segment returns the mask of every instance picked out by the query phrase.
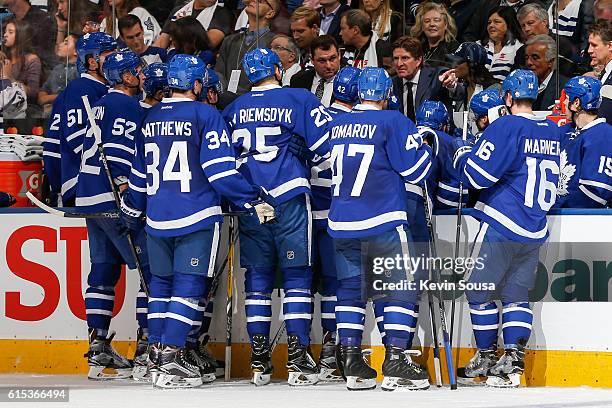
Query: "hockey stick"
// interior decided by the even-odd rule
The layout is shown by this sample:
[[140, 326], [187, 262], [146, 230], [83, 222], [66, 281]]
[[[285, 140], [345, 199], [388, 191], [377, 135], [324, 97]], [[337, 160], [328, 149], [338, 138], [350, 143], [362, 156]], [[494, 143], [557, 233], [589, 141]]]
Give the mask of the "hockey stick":
[[227, 259], [228, 264], [227, 283], [226, 317], [226, 335], [225, 358], [225, 381], [229, 381], [231, 377], [231, 372], [232, 332], [233, 282], [234, 244], [233, 235], [234, 237], [234, 218], [230, 216], [229, 225], [229, 234], [230, 238]]
[[[94, 134], [95, 142], [97, 146], [101, 161], [111, 189], [118, 211], [121, 211], [121, 206], [119, 194], [109, 167], [106, 155], [105, 154], [101, 136], [101, 131], [96, 122], [87, 95], [83, 95], [82, 99], [90, 125]], [[148, 298], [149, 292], [149, 288], [144, 276], [136, 248], [130, 232], [128, 231], [126, 235], [131, 254], [133, 256], [143, 289]]]
[[286, 331], [286, 323], [284, 319], [274, 337], [270, 343], [269, 347], [270, 351], [270, 354], [272, 354], [278, 343], [279, 343], [282, 336]]
[[[439, 313], [446, 359], [450, 385], [452, 390], [457, 390], [457, 385], [451, 350], [450, 341], [447, 329], [446, 320], [444, 300], [440, 287], [438, 286], [437, 290]], [[428, 191], [426, 181], [423, 186], [423, 194], [425, 214], [428, 228], [430, 245], [430, 252], [431, 256], [434, 260], [437, 259], [437, 252], [435, 242], [435, 236], [433, 228], [431, 209], [428, 200]], [[441, 283], [441, 274], [439, 270], [430, 264], [430, 271], [435, 272], [435, 280], [437, 283]]]
[[112, 219], [119, 218], [119, 212], [109, 212], [87, 213], [78, 213], [63, 211], [49, 206], [35, 197], [29, 190], [26, 195], [34, 205], [48, 213], [57, 216], [67, 218], [110, 218]]
[[[454, 253], [455, 263], [453, 266], [453, 273], [452, 271], [453, 281], [456, 283], [457, 274], [455, 270], [457, 262], [456, 262], [459, 257], [459, 250], [461, 230], [462, 226], [461, 223], [463, 200], [463, 183], [459, 182], [459, 198], [457, 214], [455, 244]], [[452, 289], [451, 304], [450, 338], [451, 350], [452, 349], [454, 334], [454, 327], [456, 304], [455, 294], [456, 296], [455, 285]], [[463, 121], [462, 138], [464, 142], [467, 138], [467, 130], [468, 112], [466, 109], [463, 113]]]

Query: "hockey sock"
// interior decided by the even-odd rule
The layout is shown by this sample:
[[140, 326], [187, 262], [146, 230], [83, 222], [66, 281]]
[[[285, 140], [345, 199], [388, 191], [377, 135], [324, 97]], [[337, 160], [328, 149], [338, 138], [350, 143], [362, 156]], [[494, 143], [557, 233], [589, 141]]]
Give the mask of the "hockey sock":
[[517, 344], [525, 344], [530, 337], [533, 318], [533, 314], [531, 310], [528, 302], [513, 303], [507, 302], [502, 302], [502, 329], [505, 348], [516, 347]]
[[198, 304], [198, 310], [201, 312], [195, 320], [188, 334], [186, 339], [186, 343], [191, 344], [196, 344], [198, 341], [201, 328], [203, 320], [203, 313], [205, 306], [206, 298], [201, 298]]
[[214, 298], [212, 298], [205, 307], [203, 315], [202, 323], [199, 330], [198, 334], [198, 338], [200, 339], [207, 335], [209, 331], [214, 309]]
[[85, 304], [88, 327], [96, 329], [98, 338], [106, 338], [112, 317], [114, 303], [115, 291], [114, 287], [119, 279], [121, 271], [121, 266], [116, 264], [109, 264], [93, 263], [88, 277], [88, 285], [85, 295]]
[[199, 275], [187, 274], [176, 272], [175, 271], [172, 284], [172, 293], [165, 317], [161, 344], [171, 345], [179, 347], [185, 346], [187, 336], [195, 322], [201, 318], [202, 312], [199, 303], [202, 297], [206, 295], [209, 287], [206, 277]]
[[148, 300], [143, 288], [142, 289], [142, 285], [137, 295], [136, 304], [136, 317], [138, 325], [142, 330], [147, 329]]
[[476, 344], [478, 349], [488, 349], [493, 347], [497, 342], [499, 323], [499, 311], [495, 302], [491, 301], [486, 303], [477, 303], [469, 302], [470, 313]]
[[346, 346], [360, 346], [364, 328], [365, 318], [365, 309], [366, 303], [362, 291], [362, 277], [358, 275], [339, 280], [339, 284], [337, 292], [337, 304], [335, 309], [338, 334], [340, 338], [340, 344]]
[[373, 301], [374, 313], [375, 319], [378, 330], [380, 334], [383, 345], [387, 345], [386, 341], [387, 339], [384, 327], [384, 308], [387, 302], [381, 301]]
[[411, 348], [414, 335], [416, 329], [419, 312], [419, 306], [413, 303], [396, 301], [391, 300], [385, 302], [383, 311], [384, 315], [384, 329], [386, 340], [385, 345], [389, 345], [405, 349]]
[[153, 275], [150, 282], [149, 288], [148, 309], [148, 313], [147, 317], [148, 321], [149, 339], [149, 344], [159, 343], [161, 340], [164, 324], [165, 315], [167, 310], [168, 304], [170, 300], [172, 288], [172, 275], [161, 276]]
[[247, 293], [245, 301], [245, 309], [247, 325], [247, 331], [252, 343], [252, 337], [259, 334], [268, 337], [270, 331], [272, 311], [270, 294], [254, 293]]
[[301, 346], [308, 346], [310, 343], [310, 331], [312, 315], [312, 297], [309, 289], [286, 289], [283, 299], [283, 313], [288, 335], [294, 335], [298, 336]]
[[324, 331], [336, 332], [336, 326], [335, 309], [337, 302], [337, 297], [334, 295], [321, 295], [321, 324]]

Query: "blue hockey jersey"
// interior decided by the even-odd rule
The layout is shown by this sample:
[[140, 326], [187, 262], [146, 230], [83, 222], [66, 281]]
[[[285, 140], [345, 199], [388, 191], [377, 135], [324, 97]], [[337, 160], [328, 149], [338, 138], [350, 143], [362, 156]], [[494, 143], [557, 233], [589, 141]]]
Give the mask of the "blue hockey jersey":
[[[92, 108], [96, 123], [100, 130], [104, 150], [112, 177], [117, 180], [123, 180], [127, 182], [132, 164], [136, 139], [140, 137], [139, 130], [144, 110], [134, 98], [120, 91], [111, 89], [108, 94], [101, 98]], [[76, 204], [84, 212], [101, 212], [116, 209], [116, 206], [109, 181], [100, 158], [97, 145], [92, 127], [88, 125], [83, 143], [82, 162], [78, 178]], [[116, 184], [124, 184], [120, 181]]]
[[61, 116], [63, 109], [63, 91], [55, 98], [49, 118], [48, 125], [43, 142], [43, 160], [45, 169], [51, 190], [55, 194], [60, 194], [62, 182], [61, 175], [61, 153], [60, 149], [61, 129]]
[[161, 103], [149, 109], [142, 125], [142, 137], [137, 144], [135, 161], [131, 171], [127, 206], [135, 211], [135, 216], [146, 210], [147, 218], [146, 231], [150, 234], [160, 236], [179, 236], [202, 229], [213, 223], [222, 221], [221, 195], [227, 197], [235, 204], [245, 209], [251, 208], [249, 203], [257, 199], [259, 190], [247, 182], [236, 169], [236, 161], [224, 120], [215, 108], [186, 98], [164, 98]]
[[612, 201], [612, 128], [604, 118], [599, 118], [577, 131], [573, 125], [561, 127], [561, 140], [560, 173], [555, 208], [602, 208]]
[[328, 223], [328, 231], [333, 238], [357, 238], [388, 231], [402, 224], [407, 224], [405, 182], [417, 184], [426, 178], [431, 167], [431, 149], [422, 143], [422, 139], [414, 124], [398, 111], [386, 110], [381, 111], [370, 105], [359, 104], [350, 112], [335, 119], [330, 129], [330, 139], [332, 170], [332, 200]]
[[[312, 216], [315, 227], [320, 228], [327, 228], [327, 222], [329, 211], [331, 204], [331, 182], [332, 176], [330, 154], [328, 153], [323, 157], [317, 155], [309, 162], [310, 170], [310, 179], [312, 198]], [[336, 118], [351, 111], [350, 109], [338, 104], [334, 103], [327, 110], [332, 117]]]
[[542, 242], [548, 237], [546, 214], [555, 203], [559, 173], [560, 147], [560, 135], [558, 127], [554, 122], [528, 114], [504, 115], [486, 128], [471, 152], [460, 157], [457, 164], [464, 186], [481, 190], [478, 201], [475, 206], [474, 217], [488, 223], [508, 239], [523, 242]]
[[237, 98], [223, 112], [223, 116], [227, 122], [232, 136], [232, 141], [239, 154], [239, 170], [250, 183], [263, 187], [280, 204], [300, 194], [310, 193], [309, 172], [306, 164], [289, 151], [288, 146], [293, 134], [302, 137], [311, 150], [322, 156], [327, 152], [328, 125], [331, 117], [316, 97], [305, 89], [283, 88], [277, 85], [253, 87], [252, 91]]
[[61, 161], [61, 194], [64, 202], [76, 197], [76, 186], [81, 160], [82, 147], [87, 125], [87, 117], [81, 97], [86, 94], [92, 107], [108, 90], [106, 85], [88, 74], [83, 73], [80, 77], [70, 82], [63, 93], [63, 107], [61, 113], [60, 129], [61, 135], [60, 143]]

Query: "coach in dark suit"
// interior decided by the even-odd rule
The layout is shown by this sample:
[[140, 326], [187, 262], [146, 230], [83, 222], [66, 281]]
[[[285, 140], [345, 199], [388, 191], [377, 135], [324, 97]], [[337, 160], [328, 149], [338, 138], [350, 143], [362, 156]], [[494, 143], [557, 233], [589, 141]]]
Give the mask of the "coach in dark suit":
[[599, 78], [602, 82], [602, 101], [598, 113], [598, 117], [606, 119], [607, 123], [612, 125], [612, 98], [609, 96], [612, 91], [612, 52], [608, 45], [612, 40], [612, 21], [606, 20], [599, 20], [589, 28], [589, 44], [588, 52], [591, 59], [591, 64], [593, 67], [604, 66]]
[[341, 15], [350, 8], [345, 2], [341, 2], [337, 0], [321, 0], [319, 11], [321, 20], [320, 29], [320, 34], [326, 34], [331, 35], [335, 39], [337, 43], [341, 43], [340, 30], [340, 25]]
[[450, 115], [452, 111], [452, 100], [463, 100], [466, 90], [464, 84], [457, 81], [454, 71], [441, 68], [434, 68], [423, 65], [423, 52], [420, 41], [413, 37], [404, 36], [398, 39], [393, 45], [393, 62], [397, 76], [393, 78], [393, 87], [394, 93], [398, 98], [400, 105], [400, 111], [413, 121], [415, 120], [415, 113], [419, 106], [426, 100], [436, 100], [444, 103]]

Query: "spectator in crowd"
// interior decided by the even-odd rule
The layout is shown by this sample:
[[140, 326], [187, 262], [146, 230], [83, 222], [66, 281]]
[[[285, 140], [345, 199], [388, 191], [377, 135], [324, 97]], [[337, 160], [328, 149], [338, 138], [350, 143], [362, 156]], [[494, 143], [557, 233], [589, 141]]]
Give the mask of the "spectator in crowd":
[[[144, 32], [144, 43], [151, 46], [160, 34], [161, 29], [157, 21], [145, 8], [141, 7], [138, 0], [103, 0], [105, 17], [101, 24], [100, 30], [106, 32], [116, 38], [118, 38], [120, 33], [117, 27], [117, 20], [122, 17], [128, 14], [134, 15], [140, 19]], [[113, 2], [114, 6], [115, 18], [112, 17], [113, 13]]]
[[608, 124], [612, 124], [612, 99], [607, 96], [605, 90], [612, 87], [612, 20], [599, 20], [589, 28], [589, 43], [588, 52], [591, 58], [591, 65], [595, 68], [595, 72], [599, 72], [598, 76], [602, 83], [602, 102], [599, 109], [599, 117], [605, 118]]
[[170, 34], [172, 39], [173, 49], [169, 51], [167, 59], [170, 60], [175, 54], [187, 54], [196, 56], [203, 60], [207, 66], [214, 66], [215, 62], [215, 57], [210, 49], [206, 30], [203, 27], [193, 16], [186, 16], [172, 23], [170, 30]]
[[596, 0], [594, 4], [594, 16], [595, 20], [612, 20], [612, 0]]
[[487, 49], [488, 57], [487, 67], [490, 71], [495, 79], [501, 83], [511, 71], [513, 66], [516, 52], [523, 44], [519, 41], [521, 33], [515, 13], [511, 7], [503, 6], [492, 10], [487, 23], [487, 33], [481, 38], [480, 43]]
[[379, 38], [390, 43], [391, 43], [403, 35], [403, 25], [401, 13], [392, 11], [390, 0], [364, 0], [360, 2], [360, 9], [364, 10], [369, 15], [372, 22], [372, 28]]
[[7, 119], [22, 119], [26, 117], [27, 103], [27, 97], [23, 85], [15, 80], [12, 75], [12, 64], [9, 58], [2, 52], [0, 52], [0, 117]]
[[57, 9], [54, 16], [57, 28], [56, 43], [56, 47], [63, 43], [68, 33], [73, 33], [78, 35], [82, 33], [97, 31], [99, 30], [100, 22], [102, 16], [101, 7], [88, 0], [57, 0]]
[[28, 100], [28, 113], [34, 114], [39, 113], [37, 109], [37, 99], [41, 81], [41, 61], [39, 57], [33, 53], [31, 47], [33, 39], [30, 28], [28, 23], [23, 20], [8, 19], [4, 21], [4, 32], [3, 43], [6, 54], [12, 65], [12, 78], [23, 84]]
[[53, 22], [48, 14], [40, 9], [31, 5], [29, 0], [2, 0], [1, 3], [8, 8], [10, 12], [14, 15], [14, 19], [19, 23], [23, 23], [32, 29], [32, 37], [28, 40], [31, 44], [31, 52], [39, 56], [44, 64], [50, 63], [49, 68], [53, 65], [54, 60], [53, 49], [54, 33]]
[[456, 38], [462, 41], [464, 32], [475, 15], [486, 0], [453, 0], [449, 8], [449, 12], [455, 22], [457, 29], [457, 33]]
[[449, 14], [444, 5], [432, 2], [426, 2], [419, 7], [416, 17], [416, 23], [410, 30], [411, 35], [420, 39], [422, 48], [424, 53], [424, 64], [436, 67], [444, 64], [446, 55], [455, 51], [459, 45], [456, 39], [456, 27], [453, 19]]
[[321, 0], [319, 9], [320, 17], [320, 35], [327, 34], [333, 36], [337, 43], [341, 43], [340, 30], [340, 19], [343, 13], [349, 9], [350, 7], [343, 2], [336, 0]]
[[182, 18], [189, 16], [196, 18], [197, 20], [207, 32], [209, 44], [212, 50], [217, 50], [226, 36], [233, 32], [234, 15], [228, 8], [220, 6], [217, 0], [191, 0], [184, 4], [176, 7], [171, 11], [170, 16], [165, 23], [161, 34], [154, 45], [163, 48], [168, 48], [170, 45], [170, 24]]
[[[588, 28], [593, 22], [593, 0], [560, 0], [551, 2], [548, 11], [549, 21], [553, 22], [551, 29], [553, 36], [558, 31], [559, 35], [567, 38], [581, 50], [587, 49], [588, 43]], [[556, 8], [559, 5], [558, 21], [556, 15]]]
[[443, 102], [447, 107], [448, 111], [452, 113], [452, 100], [462, 101], [465, 96], [465, 85], [458, 82], [454, 70], [446, 70], [423, 65], [423, 51], [419, 40], [413, 37], [405, 36], [397, 40], [393, 45], [393, 62], [397, 76], [393, 78], [393, 90], [400, 103], [399, 110], [414, 122], [416, 109], [426, 100], [434, 100]]
[[329, 107], [333, 102], [333, 81], [340, 68], [340, 56], [337, 43], [333, 37], [329, 35], [323, 35], [316, 38], [311, 45], [312, 61], [315, 68], [307, 69], [298, 73], [292, 78], [290, 86], [294, 88], [304, 88], [310, 90], [321, 102], [325, 107]]
[[290, 18], [292, 35], [295, 42], [301, 50], [300, 63], [302, 67], [311, 66], [312, 64], [310, 50], [310, 46], [314, 39], [319, 36], [320, 26], [320, 17], [318, 12], [313, 8], [306, 6], [301, 6], [296, 9]]
[[509, 6], [515, 14], [524, 4], [536, 3], [541, 4], [540, 0], [483, 0], [480, 6], [476, 9], [476, 13], [472, 17], [470, 23], [464, 31], [462, 41], [477, 41], [487, 34], [488, 23], [491, 12], [501, 6]]
[[340, 33], [344, 44], [346, 47], [342, 56], [344, 65], [350, 65], [361, 69], [368, 66], [373, 67], [383, 67], [388, 71], [392, 71], [392, 58], [391, 47], [389, 43], [379, 38], [377, 33], [372, 31], [372, 23], [370, 17], [365, 11], [357, 9], [351, 9], [343, 14], [341, 18], [341, 29]]
[[466, 84], [466, 97], [463, 102], [465, 107], [471, 99], [472, 95], [490, 87], [496, 83], [496, 81], [486, 67], [487, 59], [487, 50], [479, 44], [474, 42], [466, 42], [461, 44], [453, 54], [447, 55], [447, 58], [455, 70], [456, 76]]
[[548, 35], [537, 35], [529, 39], [526, 44], [526, 64], [527, 68], [535, 72], [538, 79], [538, 96], [533, 105], [533, 110], [538, 111], [543, 111], [551, 109], [555, 102], [560, 96], [560, 92], [569, 78], [563, 75], [558, 75], [558, 82], [559, 86], [557, 86], [557, 76], [555, 71], [557, 50], [555, 41]]
[[76, 65], [77, 58], [76, 47], [76, 43], [78, 39], [78, 35], [72, 34], [66, 37], [63, 43], [56, 47], [56, 54], [60, 61], [52, 70], [38, 93], [38, 104], [43, 107], [46, 113], [50, 112], [51, 105], [55, 100], [60, 92], [64, 90], [68, 82], [78, 77], [78, 73]]
[[277, 34], [272, 40], [270, 44], [270, 48], [279, 55], [284, 71], [282, 82], [282, 86], [289, 86], [292, 77], [301, 70], [301, 67], [299, 61], [300, 50], [294, 41], [289, 37], [283, 34]]
[[118, 28], [121, 39], [130, 50], [137, 54], [149, 65], [156, 62], [160, 62], [165, 63], [167, 58], [167, 54], [166, 50], [161, 48], [150, 45], [146, 45], [144, 39], [144, 30], [140, 18], [132, 14], [128, 14], [118, 19]]
[[[517, 17], [519, 23], [522, 30], [522, 37], [524, 42], [538, 35], [548, 35], [550, 32], [548, 14], [546, 10], [541, 5], [534, 3], [530, 3], [520, 8]], [[579, 57], [577, 54], [578, 49], [572, 45], [571, 41], [564, 37], [560, 36], [558, 50], [560, 54], [559, 67], [560, 73], [568, 77], [572, 76], [577, 68], [575, 62]], [[526, 44], [517, 50], [513, 69], [526, 67], [525, 54]]]
[[242, 61], [243, 57], [247, 52], [259, 47], [269, 48], [270, 43], [275, 34], [270, 31], [270, 24], [280, 9], [280, 5], [279, 0], [249, 0], [245, 8], [248, 18], [248, 30], [230, 35], [224, 39], [219, 51], [219, 56], [215, 68], [220, 77], [223, 87], [226, 91], [224, 95], [231, 92], [240, 95], [250, 90], [252, 86], [242, 69]]

